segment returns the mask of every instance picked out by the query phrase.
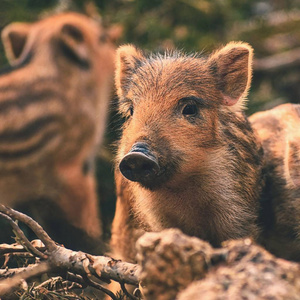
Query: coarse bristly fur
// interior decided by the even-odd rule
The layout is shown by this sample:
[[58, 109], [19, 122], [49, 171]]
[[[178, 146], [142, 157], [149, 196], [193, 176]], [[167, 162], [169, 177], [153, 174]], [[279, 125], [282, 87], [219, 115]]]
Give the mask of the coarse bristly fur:
[[[258, 202], [262, 170], [262, 150], [243, 111], [245, 99], [250, 85], [252, 69], [252, 49], [247, 43], [233, 42], [208, 57], [188, 56], [180, 53], [145, 57], [141, 51], [130, 45], [120, 47], [117, 54], [116, 86], [119, 98], [120, 111], [128, 118], [124, 126], [116, 163], [117, 203], [117, 211], [112, 230], [112, 246], [122, 258], [131, 252], [123, 239], [130, 238], [133, 227], [157, 231], [164, 228], [177, 227], [187, 234], [196, 236], [207, 240], [217, 247], [224, 240], [251, 236], [255, 239], [258, 235], [257, 219], [259, 207]], [[118, 169], [118, 164], [136, 142], [145, 142], [158, 159], [161, 171], [153, 182], [146, 184], [130, 181], [123, 177]], [[186, 105], [196, 105], [198, 111], [192, 116], [184, 116], [182, 112]], [[127, 216], [118, 212], [127, 206]]]
[[[15, 23], [8, 25], [2, 32], [4, 47], [11, 66], [0, 71], [0, 185], [1, 203], [14, 207], [21, 205], [27, 206], [34, 201], [50, 201], [60, 209], [71, 224], [87, 233], [90, 237], [99, 238], [102, 232], [99, 220], [95, 181], [93, 169], [95, 153], [104, 133], [108, 102], [113, 81], [115, 50], [112, 39], [98, 23], [88, 17], [75, 13], [64, 13], [55, 15], [31, 24]], [[50, 213], [53, 222], [58, 215], [57, 210]]]
[[259, 220], [262, 231], [259, 240], [267, 249], [279, 256], [289, 259], [300, 261], [300, 104], [284, 104], [268, 111], [262, 112], [258, 112], [249, 118], [253, 128], [257, 133], [264, 149], [264, 166], [263, 170], [265, 185], [260, 198], [261, 207]]
[[[268, 143], [263, 140], [259, 131], [259, 121], [253, 124], [255, 132], [243, 112], [247, 93], [251, 83], [253, 50], [249, 45], [241, 42], [231, 42], [208, 57], [188, 56], [179, 52], [173, 54], [144, 56], [141, 51], [130, 45], [121, 46], [117, 52], [117, 67], [115, 79], [119, 101], [119, 109], [127, 118], [119, 145], [116, 165], [117, 211], [113, 222], [111, 246], [115, 254], [121, 258], [134, 260], [134, 241], [142, 230], [160, 231], [165, 228], [174, 227], [180, 228], [183, 232], [206, 240], [218, 247], [222, 241], [249, 236], [262, 243], [275, 254], [296, 260], [295, 252], [291, 255], [278, 249], [280, 241], [275, 247], [266, 238], [273, 241], [275, 236], [270, 233], [276, 226], [271, 224], [272, 228], [267, 230], [269, 214], [266, 204], [275, 191], [269, 191], [276, 182], [272, 173], [276, 167], [272, 163], [272, 156], [267, 148], [264, 157], [262, 145]], [[293, 149], [284, 171], [278, 171], [278, 176], [284, 178], [288, 173], [290, 177], [282, 194], [291, 196], [285, 199], [279, 196], [275, 201], [282, 204], [277, 208], [270, 208], [270, 210], [284, 211], [275, 216], [278, 225], [277, 234], [281, 227], [295, 235], [286, 239], [286, 243], [296, 244], [295, 233], [299, 235], [299, 140], [290, 130], [294, 143], [289, 143], [289, 149]], [[118, 164], [137, 142], [146, 144], [153, 157], [157, 158], [160, 170], [156, 177], [150, 181], [131, 181], [121, 175]], [[295, 218], [288, 224], [286, 213], [296, 207]], [[189, 105], [196, 107], [195, 112], [184, 115], [184, 109]], [[282, 122], [281, 136], [286, 135], [287, 125]], [[299, 120], [293, 112], [294, 117], [290, 124], [299, 125]], [[270, 118], [270, 112], [262, 115], [261, 119]], [[298, 173], [294, 171], [291, 163], [298, 169]], [[289, 189], [292, 183], [295, 185], [293, 190]], [[294, 200], [298, 203], [291, 206]], [[270, 165], [274, 167], [271, 172]]]

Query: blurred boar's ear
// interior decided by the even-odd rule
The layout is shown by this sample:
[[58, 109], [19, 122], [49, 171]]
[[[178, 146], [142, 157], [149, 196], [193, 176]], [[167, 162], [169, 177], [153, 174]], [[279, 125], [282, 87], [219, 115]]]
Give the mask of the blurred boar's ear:
[[210, 56], [208, 61], [210, 69], [215, 77], [217, 83], [217, 87], [221, 92], [223, 97], [222, 102], [223, 105], [232, 106], [232, 110], [238, 111], [244, 108], [244, 103], [250, 86], [252, 74], [252, 70], [253, 50], [251, 46], [246, 43], [240, 42], [230, 42], [224, 47], [214, 53]]
[[17, 64], [23, 61], [27, 56], [29, 51], [25, 52], [25, 46], [28, 39], [29, 34], [31, 25], [26, 23], [12, 23], [4, 28], [1, 35], [2, 40], [7, 58], [10, 64], [13, 65]]
[[143, 57], [144, 57], [141, 51], [136, 48], [132, 45], [125, 45], [120, 47], [117, 51], [116, 60], [116, 67], [115, 82], [118, 96], [121, 97], [125, 94], [128, 89], [131, 78]]
[[63, 25], [59, 34], [59, 44], [63, 51], [66, 57], [73, 63], [84, 69], [88, 69], [90, 65], [89, 60], [89, 51], [83, 33], [76, 25], [67, 23]]

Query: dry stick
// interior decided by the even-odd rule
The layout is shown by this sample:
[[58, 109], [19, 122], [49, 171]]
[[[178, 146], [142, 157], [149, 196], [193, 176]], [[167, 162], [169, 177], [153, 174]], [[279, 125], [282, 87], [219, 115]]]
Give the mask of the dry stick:
[[8, 221], [11, 226], [12, 226], [13, 230], [18, 238], [23, 247], [27, 249], [28, 251], [29, 252], [40, 258], [45, 259], [47, 258], [47, 255], [46, 255], [35, 248], [30, 242], [24, 234], [23, 232], [14, 221], [10, 217], [5, 214], [0, 212], [0, 216]]
[[102, 280], [106, 281], [111, 279], [117, 281], [138, 286], [139, 282], [140, 267], [134, 264], [118, 261], [109, 257], [99, 256], [94, 256], [81, 252], [73, 251], [57, 245], [55, 243], [48, 235], [38, 223], [26, 215], [4, 206], [0, 204], [0, 212], [20, 221], [29, 226], [42, 241], [46, 247], [48, 256], [47, 261], [51, 268], [62, 271], [71, 271], [72, 273], [79, 274], [82, 276], [88, 276], [93, 275]]
[[2, 255], [12, 253], [24, 253], [28, 251], [21, 245], [19, 244], [9, 244], [3, 243], [5, 244], [0, 244], [0, 255]]
[[58, 247], [55, 243], [43, 229], [38, 223], [28, 216], [22, 213], [16, 211], [1, 204], [0, 205], [0, 212], [1, 212], [9, 216], [14, 219], [16, 219], [22, 222], [31, 228], [37, 236], [44, 244], [49, 252], [55, 251], [54, 250]]
[[51, 260], [51, 264], [62, 270], [68, 270], [74, 273], [82, 275], [93, 275], [97, 277], [102, 280], [109, 279], [114, 280], [118, 282], [122, 282], [133, 285], [138, 286], [139, 282], [139, 276], [141, 271], [139, 266], [135, 264], [119, 261], [113, 259], [109, 257], [101, 256], [94, 256], [78, 251], [80, 252], [73, 251], [62, 247], [58, 247], [55, 251], [51, 253], [49, 260]]
[[83, 280], [82, 276], [74, 274], [70, 272], [66, 272], [65, 274], [61, 274], [61, 277], [68, 281], [70, 281], [78, 284], [82, 286], [82, 288], [86, 288], [87, 286], [86, 282]]
[[33, 253], [25, 252], [12, 252], [10, 253], [9, 253], [3, 255], [11, 257], [16, 256], [22, 258], [35, 258], [37, 257], [32, 254]]
[[48, 272], [51, 270], [51, 266], [46, 262], [41, 263], [30, 267], [24, 268], [23, 267], [24, 271], [20, 272], [16, 275], [11, 278], [8, 278], [0, 281], [0, 296], [4, 295], [9, 292], [11, 291], [11, 289], [21, 284], [23, 280], [27, 280], [31, 278], [35, 277]]
[[101, 279], [101, 277], [138, 286], [139, 280], [140, 267], [134, 264], [114, 260], [113, 258], [102, 256], [94, 256], [80, 252], [73, 251], [63, 247], [57, 246], [54, 241], [50, 238], [40, 225], [31, 218], [12, 209], [6, 207], [0, 204], [0, 211], [22, 222], [31, 228], [42, 241], [45, 245], [48, 251], [49, 257], [48, 259], [51, 265], [55, 266], [62, 270], [72, 270], [73, 273], [77, 273], [83, 275], [89, 272], [95, 276]]
[[[13, 277], [11, 276], [16, 275], [20, 273], [24, 273], [28, 268], [29, 267], [22, 267], [18, 268], [12, 268], [0, 269], [0, 278], [4, 278]], [[38, 265], [39, 264], [33, 264], [35, 265], [31, 265], [30, 268], [31, 268]], [[1, 285], [1, 280], [0, 283]]]
[[138, 298], [133, 295], [130, 294], [127, 290], [124, 283], [120, 283], [121, 288], [123, 292], [129, 299], [134, 300], [138, 300]]
[[[24, 255], [29, 254], [28, 252], [22, 245], [18, 244], [10, 244], [2, 243], [4, 244], [0, 244], [0, 255], [10, 254], [13, 255]], [[31, 243], [34, 247], [35, 248], [41, 252], [46, 250], [45, 246], [34, 246], [31, 241]], [[1, 216], [1, 212], [0, 214]]]
[[[38, 290], [43, 288], [46, 289], [51, 289], [51, 285], [55, 284], [56, 282], [60, 282], [62, 287], [60, 288], [62, 289], [55, 289], [56, 292], [67, 290], [69, 290], [75, 287], [76, 288], [82, 288], [82, 285], [76, 282], [69, 281], [64, 279], [62, 276], [57, 276], [59, 277], [52, 277], [49, 279], [34, 287], [34, 290]], [[66, 285], [64, 288], [64, 284]]]
[[58, 289], [56, 287], [55, 292], [57, 293], [61, 292], [70, 291], [73, 289], [82, 289], [82, 286], [79, 284], [74, 282], [64, 281], [62, 283], [62, 287]]
[[115, 294], [109, 290], [105, 288], [100, 284], [94, 281], [86, 275], [85, 277], [84, 275], [84, 279], [87, 283], [89, 285], [103, 292], [109, 296], [112, 298], [110, 299], [117, 300], [117, 298]]
[[1, 265], [1, 269], [3, 269], [7, 267], [7, 265], [12, 257], [18, 257], [24, 259], [33, 259], [37, 260], [37, 258], [32, 254], [28, 252], [15, 252], [17, 253], [12, 253], [4, 254], [4, 262], [2, 266]]

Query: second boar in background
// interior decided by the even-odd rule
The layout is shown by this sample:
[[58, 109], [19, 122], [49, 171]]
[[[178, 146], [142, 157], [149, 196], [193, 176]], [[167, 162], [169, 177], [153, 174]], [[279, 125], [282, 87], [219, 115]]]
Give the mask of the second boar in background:
[[[2, 39], [11, 67], [2, 70], [0, 77], [0, 185], [1, 203], [13, 207], [28, 208], [33, 202], [38, 205], [36, 217], [43, 223], [43, 218], [49, 219], [53, 229], [49, 233], [60, 242], [66, 243], [69, 235], [65, 228], [67, 223], [55, 223], [61, 214], [75, 228], [93, 238], [97, 239], [101, 237], [102, 231], [99, 219], [94, 173], [94, 159], [96, 148], [101, 142], [105, 128], [106, 118], [114, 68], [115, 48], [109, 35], [99, 24], [85, 16], [74, 13], [65, 13], [52, 16], [32, 24], [24, 23], [14, 23], [6, 27], [2, 33]], [[56, 238], [57, 234], [65, 232], [65, 236]]]

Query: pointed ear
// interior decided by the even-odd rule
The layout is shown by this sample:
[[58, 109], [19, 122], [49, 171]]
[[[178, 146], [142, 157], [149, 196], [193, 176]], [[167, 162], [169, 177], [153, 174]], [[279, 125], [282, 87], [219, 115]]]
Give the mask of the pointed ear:
[[12, 23], [3, 29], [1, 36], [5, 51], [8, 60], [10, 64], [15, 64], [20, 58], [24, 51], [25, 46], [28, 39], [29, 34], [31, 27], [31, 25], [26, 23]]
[[211, 69], [216, 80], [218, 89], [220, 90], [223, 96], [222, 103], [228, 106], [232, 106], [237, 104], [237, 108], [241, 109], [242, 108], [250, 86], [252, 74], [252, 70], [253, 50], [251, 46], [245, 43], [239, 42], [231, 42], [221, 49], [212, 54], [209, 59], [210, 69]]
[[130, 79], [142, 58], [144, 57], [141, 51], [136, 48], [132, 45], [125, 45], [120, 47], [117, 51], [116, 60], [116, 65], [115, 82], [118, 96], [121, 97], [127, 91]]
[[58, 36], [60, 45], [65, 55], [69, 59], [74, 63], [84, 68], [89, 68], [89, 50], [86, 42], [84, 37], [84, 33], [76, 25], [67, 23], [63, 25], [60, 31]]

